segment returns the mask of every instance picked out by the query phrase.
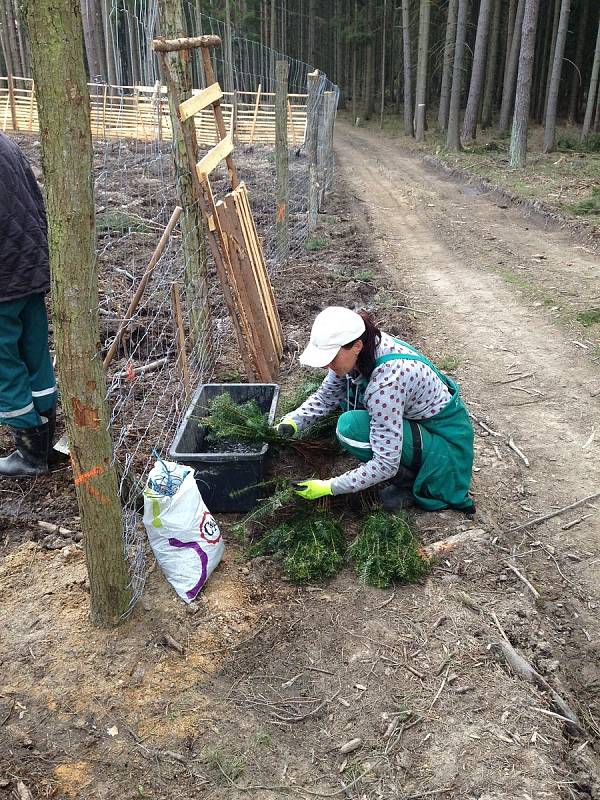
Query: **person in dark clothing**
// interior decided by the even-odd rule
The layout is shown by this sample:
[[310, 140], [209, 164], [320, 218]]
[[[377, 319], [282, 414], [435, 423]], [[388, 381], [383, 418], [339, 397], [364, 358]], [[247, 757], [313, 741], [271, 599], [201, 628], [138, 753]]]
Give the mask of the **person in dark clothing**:
[[0, 477], [32, 477], [48, 472], [48, 456], [56, 421], [57, 388], [48, 343], [48, 323], [44, 298], [50, 287], [50, 277], [46, 215], [42, 193], [27, 158], [15, 142], [0, 131], [0, 423], [11, 427], [16, 450], [0, 460]]

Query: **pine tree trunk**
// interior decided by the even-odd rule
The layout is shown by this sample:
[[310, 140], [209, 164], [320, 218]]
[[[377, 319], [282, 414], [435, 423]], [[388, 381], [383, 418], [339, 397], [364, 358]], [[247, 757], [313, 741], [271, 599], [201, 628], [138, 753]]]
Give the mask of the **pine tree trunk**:
[[82, 12], [82, 21], [90, 82], [94, 82], [102, 73], [98, 58], [95, 36], [94, 35], [94, 20], [91, 7], [91, 0], [82, 0], [81, 4]]
[[415, 138], [417, 142], [422, 142], [425, 138], [427, 85], [428, 71], [431, 0], [420, 0], [417, 78], [415, 97]]
[[375, 28], [375, 0], [368, 0], [367, 11], [367, 29], [370, 35], [366, 50], [366, 63], [365, 86], [364, 101], [365, 99], [364, 117], [366, 120], [370, 119], [374, 111], [375, 105], [375, 49], [374, 36], [373, 32]]
[[410, 31], [410, 0], [402, 0], [402, 18], [403, 40], [404, 86], [403, 94], [404, 98], [404, 128], [406, 136], [414, 136], [412, 98], [412, 73]]
[[582, 128], [581, 137], [583, 143], [589, 134], [593, 117], [595, 104], [598, 93], [598, 82], [600, 70], [600, 22], [599, 20], [594, 57], [588, 92], [585, 116]]
[[555, 139], [557, 110], [558, 96], [568, 29], [570, 9], [570, 0], [562, 0], [560, 12], [560, 16], [549, 88], [545, 125], [543, 152], [548, 153], [554, 149]]
[[449, 150], [457, 151], [461, 150], [460, 135], [460, 111], [462, 91], [462, 75], [466, 37], [467, 20], [469, 7], [469, 0], [459, 0], [453, 72], [447, 135], [447, 146]]
[[307, 60], [310, 65], [316, 66], [315, 38], [316, 10], [316, 0], [309, 0], [308, 32], [308, 40], [307, 44], [308, 50], [308, 56]]
[[105, 376], [98, 354], [100, 347], [97, 316], [98, 294], [95, 248], [95, 225], [89, 95], [86, 79], [79, 0], [27, 0], [25, 12], [31, 44], [39, 113], [50, 245], [54, 334], [63, 407], [65, 415], [90, 583], [91, 615], [93, 623], [105, 626], [116, 625], [127, 610], [130, 600], [128, 571], [124, 553], [123, 524], [116, 471], [112, 459], [112, 445], [108, 428]]
[[517, 11], [515, 17], [515, 25], [511, 37], [511, 46], [509, 60], [504, 81], [498, 130], [500, 134], [504, 134], [508, 129], [512, 111], [515, 93], [515, 83], [518, 71], [522, 29], [526, 0], [518, 0]]
[[274, 50], [277, 49], [277, 30], [276, 7], [276, 0], [271, 0], [270, 11], [270, 48]]
[[568, 125], [574, 125], [577, 118], [578, 102], [581, 86], [581, 75], [583, 64], [588, 21], [590, 6], [589, 0], [583, 0], [580, 12], [575, 56], [574, 60], [575, 64], [572, 68], [572, 75], [569, 101], [568, 120]]
[[478, 117], [484, 81], [492, 7], [492, 0], [481, 0], [478, 21], [470, 85], [466, 109], [463, 124], [463, 131], [462, 136], [464, 141], [469, 142], [475, 140]]
[[445, 37], [443, 68], [440, 92], [440, 100], [438, 114], [438, 125], [441, 131], [445, 131], [447, 128], [450, 98], [452, 69], [452, 65], [454, 54], [454, 47], [456, 39], [456, 28], [458, 5], [458, 0], [449, 0]]
[[103, 28], [104, 43], [106, 58], [108, 84], [117, 85], [118, 81], [113, 40], [112, 26], [110, 17], [112, 6], [109, 0], [100, 0], [101, 4]]
[[276, 232], [275, 236], [279, 263], [283, 263], [287, 259], [289, 250], [289, 242], [288, 221], [289, 217], [288, 206], [289, 180], [288, 147], [288, 110], [287, 106], [288, 94], [288, 62], [284, 60], [276, 62], [275, 112], [276, 116], [275, 149], [276, 171]]
[[512, 44], [512, 38], [514, 34], [518, 0], [509, 0], [506, 34], [506, 46], [504, 58], [503, 86], [506, 85], [510, 61], [510, 56]]
[[493, 121], [494, 101], [496, 93], [496, 83], [500, 27], [501, 11], [501, 0], [495, 0], [489, 47], [489, 51], [486, 70], [484, 94], [483, 100], [481, 122], [483, 128], [488, 128], [492, 126]]
[[522, 29], [519, 65], [510, 149], [510, 165], [513, 168], [525, 166], [527, 151], [527, 140], [533, 68], [539, 6], [540, 0], [526, 0]]
[[14, 15], [11, 0], [4, 0], [5, 24], [6, 38], [13, 69], [13, 74], [19, 77], [23, 77], [24, 68], [21, 59], [16, 32]]
[[546, 65], [544, 89], [544, 103], [542, 121], [545, 123], [548, 100], [548, 96], [550, 87], [550, 80], [556, 45], [561, 7], [561, 0], [554, 0], [554, 9], [552, 17], [552, 39], [550, 53]]

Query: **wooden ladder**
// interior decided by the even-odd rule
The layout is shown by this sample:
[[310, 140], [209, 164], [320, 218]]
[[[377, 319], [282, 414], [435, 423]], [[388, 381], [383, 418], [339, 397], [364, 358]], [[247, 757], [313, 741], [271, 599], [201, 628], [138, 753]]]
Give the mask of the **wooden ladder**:
[[[188, 125], [179, 125], [191, 173], [194, 193], [207, 226], [207, 239], [234, 328], [248, 377], [264, 382], [272, 382], [276, 379], [283, 350], [283, 339], [280, 320], [264, 256], [251, 209], [248, 190], [245, 184], [239, 182], [233, 158], [233, 130], [227, 132], [220, 102], [224, 94], [215, 78], [209, 48], [221, 45], [221, 39], [215, 35], [171, 40], [155, 39], [152, 47], [158, 54], [167, 87], [176, 108], [179, 122], [183, 123], [210, 106], [212, 110], [219, 139], [218, 143], [198, 161], [195, 136]], [[181, 102], [166, 54], [178, 50], [188, 50], [199, 47], [207, 87]], [[224, 159], [232, 190], [221, 200], [215, 201], [209, 176]]]

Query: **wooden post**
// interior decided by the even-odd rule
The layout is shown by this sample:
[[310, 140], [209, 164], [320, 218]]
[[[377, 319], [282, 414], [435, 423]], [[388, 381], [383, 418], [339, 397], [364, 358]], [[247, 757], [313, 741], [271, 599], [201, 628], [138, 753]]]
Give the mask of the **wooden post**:
[[10, 105], [13, 128], [14, 132], [18, 131], [18, 121], [17, 117], [15, 100], [14, 91], [14, 81], [13, 76], [11, 71], [8, 71], [7, 77], [8, 87], [9, 101]]
[[103, 139], [106, 139], [106, 118], [107, 96], [107, 86], [108, 85], [104, 84], [103, 99], [102, 119], [103, 131]]
[[256, 97], [256, 101], [254, 111], [251, 130], [250, 135], [250, 143], [253, 142], [259, 109], [261, 94], [261, 84], [259, 83]]
[[324, 193], [325, 195], [330, 192], [333, 186], [333, 182], [335, 163], [333, 142], [334, 144], [334, 130], [337, 108], [337, 96], [336, 92], [331, 91], [324, 93], [325, 112], [324, 118], [324, 122], [326, 130], [325, 139], [325, 153], [324, 157], [325, 169], [325, 178]]
[[237, 90], [234, 89], [232, 96], [232, 107], [231, 116], [230, 133], [232, 138], [232, 142], [235, 142], [236, 138], [237, 121], [238, 111], [238, 95]]
[[178, 361], [181, 369], [185, 393], [185, 399], [187, 404], [191, 395], [191, 391], [190, 376], [185, 345], [185, 333], [181, 308], [180, 292], [178, 283], [173, 283], [172, 288], [172, 306], [176, 330], [176, 338], [178, 357]]
[[[207, 47], [201, 47], [201, 57], [208, 87], [216, 82], [210, 54], [210, 52]], [[219, 99], [212, 104], [220, 140], [225, 138], [227, 134], [222, 111]], [[231, 155], [226, 158], [227, 168], [232, 188], [236, 188], [239, 182], [237, 177], [237, 173]]]
[[162, 89], [161, 84], [158, 79], [155, 84], [155, 92], [157, 112], [157, 126], [158, 138], [159, 142], [162, 142], [163, 138], [162, 104]]
[[287, 111], [288, 95], [288, 72], [289, 66], [287, 61], [282, 60], [276, 62], [276, 87], [275, 106], [276, 120], [275, 140], [276, 180], [276, 242], [277, 254], [280, 264], [287, 259], [289, 251], [288, 210], [289, 178], [288, 149], [288, 115]]
[[104, 627], [118, 624], [129, 609], [131, 594], [123, 537], [123, 521], [109, 425], [104, 372], [99, 358], [98, 296], [93, 185], [93, 152], [90, 128], [90, 100], [85, 71], [83, 37], [79, 3], [68, 0], [25, 0], [25, 15], [32, 57], [33, 74], [36, 80], [47, 208], [55, 343], [63, 408], [65, 416], [90, 585], [91, 620]]
[[[197, 159], [197, 146], [195, 124], [193, 116], [182, 123], [179, 117], [179, 106], [182, 101], [192, 96], [192, 85], [188, 51], [179, 49], [161, 49], [154, 41], [153, 46], [158, 52], [160, 65], [165, 83], [169, 86], [168, 99], [173, 141], [173, 154], [176, 176], [177, 202], [183, 209], [181, 220], [182, 243], [185, 263], [184, 288], [190, 316], [190, 333], [193, 357], [199, 363], [212, 358], [211, 354], [202, 352], [203, 342], [211, 340], [212, 324], [208, 299], [207, 258], [204, 234], [205, 227], [197, 201], [197, 195], [194, 189], [194, 171], [190, 167]], [[159, 3], [161, 29], [166, 35], [175, 35], [185, 29], [182, 3]]]
[[319, 93], [319, 70], [308, 74], [307, 123], [306, 143], [309, 165], [308, 217], [308, 226], [309, 234], [313, 232], [317, 226], [319, 206], [319, 182], [317, 152], [318, 148], [318, 131], [321, 102], [321, 97]]
[[287, 107], [289, 120], [289, 124], [291, 128], [292, 144], [294, 148], [297, 146], [297, 140], [292, 109], [291, 104], [288, 97], [287, 103]]

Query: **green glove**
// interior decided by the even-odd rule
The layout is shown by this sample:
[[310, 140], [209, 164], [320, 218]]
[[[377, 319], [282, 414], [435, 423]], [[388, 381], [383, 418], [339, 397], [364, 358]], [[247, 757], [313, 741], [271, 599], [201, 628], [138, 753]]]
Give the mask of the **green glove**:
[[327, 480], [311, 479], [294, 483], [293, 482], [292, 486], [296, 494], [307, 500], [315, 500], [321, 497], [331, 495], [333, 494], [331, 486], [331, 479]]
[[298, 432], [298, 426], [296, 422], [290, 417], [284, 417], [275, 427], [276, 432], [281, 436], [285, 438], [293, 438]]

